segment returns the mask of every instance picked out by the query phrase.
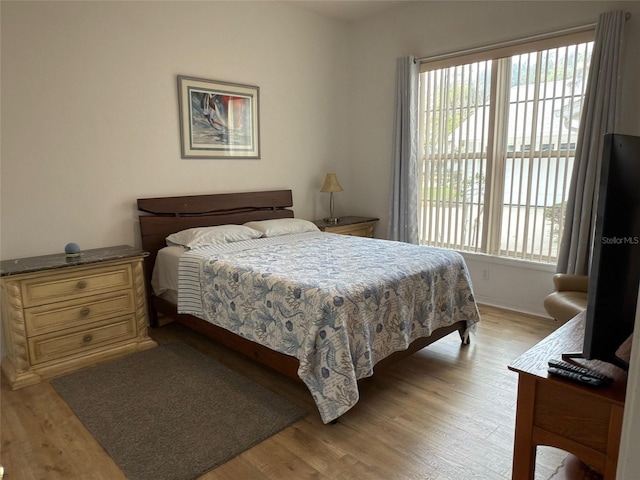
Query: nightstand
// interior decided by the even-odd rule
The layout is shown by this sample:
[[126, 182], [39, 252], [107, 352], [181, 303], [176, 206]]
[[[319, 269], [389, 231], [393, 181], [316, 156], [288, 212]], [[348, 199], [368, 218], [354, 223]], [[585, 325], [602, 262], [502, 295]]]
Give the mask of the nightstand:
[[332, 223], [321, 220], [315, 220], [313, 223], [322, 231], [332, 233], [373, 238], [373, 230], [375, 225], [379, 220], [378, 218], [353, 216], [346, 216], [344, 217], [339, 217], [337, 223]]
[[4, 261], [0, 262], [0, 290], [2, 305], [3, 334], [6, 355], [2, 362], [2, 369], [12, 389], [20, 388], [119, 356], [155, 346], [155, 342], [148, 337], [143, 261], [147, 253], [128, 245], [82, 251], [79, 257], [67, 258], [65, 253]]

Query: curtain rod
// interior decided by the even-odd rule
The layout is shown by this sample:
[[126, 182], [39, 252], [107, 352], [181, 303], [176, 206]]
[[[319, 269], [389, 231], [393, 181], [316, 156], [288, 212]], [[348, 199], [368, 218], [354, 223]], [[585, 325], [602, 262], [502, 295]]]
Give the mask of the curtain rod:
[[[506, 41], [484, 46], [472, 48], [464, 50], [435, 55], [426, 57], [416, 58], [414, 63], [430, 62], [440, 60], [444, 60], [451, 57], [473, 54], [495, 49], [514, 46], [524, 43], [543, 40], [560, 36], [584, 32], [595, 28], [596, 22], [589, 24], [567, 28], [562, 30], [534, 35], [519, 39]], [[631, 19], [631, 12], [626, 12], [625, 16], [625, 20]]]

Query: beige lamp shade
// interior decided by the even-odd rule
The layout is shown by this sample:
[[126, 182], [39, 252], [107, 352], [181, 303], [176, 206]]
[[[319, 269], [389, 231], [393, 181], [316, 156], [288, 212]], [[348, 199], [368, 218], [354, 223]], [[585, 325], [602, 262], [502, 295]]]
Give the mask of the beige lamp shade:
[[330, 217], [325, 218], [324, 221], [330, 223], [338, 223], [339, 219], [334, 215], [334, 201], [333, 196], [334, 192], [339, 192], [344, 191], [338, 181], [335, 173], [328, 173], [326, 175], [324, 183], [320, 191], [330, 193]]
[[326, 175], [324, 183], [320, 191], [323, 192], [340, 192], [344, 190], [339, 183], [335, 173], [328, 173]]

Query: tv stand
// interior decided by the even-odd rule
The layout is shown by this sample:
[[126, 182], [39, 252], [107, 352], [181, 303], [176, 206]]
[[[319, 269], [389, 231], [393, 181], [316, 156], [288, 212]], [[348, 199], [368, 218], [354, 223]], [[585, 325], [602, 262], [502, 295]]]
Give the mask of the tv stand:
[[610, 386], [599, 388], [583, 386], [547, 374], [547, 362], [551, 359], [559, 359], [563, 352], [577, 351], [583, 346], [585, 314], [581, 313], [529, 350], [509, 365], [509, 369], [518, 373], [518, 389], [512, 478], [520, 480], [534, 480], [536, 448], [541, 445], [556, 447], [576, 456], [586, 464], [604, 475], [605, 480], [615, 480], [623, 416], [627, 377], [627, 372], [611, 364], [596, 360], [573, 360], [578, 365], [612, 377], [614, 381]]

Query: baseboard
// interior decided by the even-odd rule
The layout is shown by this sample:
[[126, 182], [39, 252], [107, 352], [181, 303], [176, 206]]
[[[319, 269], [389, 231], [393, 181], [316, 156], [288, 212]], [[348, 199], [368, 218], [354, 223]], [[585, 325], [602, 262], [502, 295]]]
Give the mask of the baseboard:
[[482, 305], [500, 309], [511, 312], [522, 314], [544, 320], [555, 321], [544, 312], [542, 311], [534, 311], [523, 308], [518, 306], [508, 305], [490, 300], [490, 299], [480, 297], [476, 297], [477, 305]]

